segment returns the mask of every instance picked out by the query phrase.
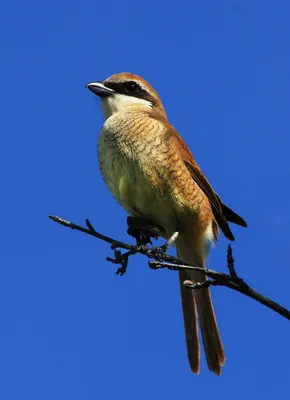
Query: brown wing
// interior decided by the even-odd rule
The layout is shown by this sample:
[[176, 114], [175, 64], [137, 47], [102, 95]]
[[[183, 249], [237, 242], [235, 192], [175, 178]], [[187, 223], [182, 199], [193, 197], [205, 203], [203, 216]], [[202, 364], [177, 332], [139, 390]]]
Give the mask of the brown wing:
[[247, 227], [247, 224], [245, 220], [236, 213], [223, 203], [222, 203], [220, 199], [219, 200], [221, 204], [222, 210], [222, 211], [227, 220], [228, 221], [244, 227]]
[[247, 226], [246, 222], [237, 214], [229, 208], [222, 203], [218, 195], [215, 193], [210, 184], [195, 161], [189, 149], [181, 137], [176, 131], [170, 130], [171, 139], [177, 141], [176, 145], [179, 150], [180, 151], [186, 165], [191, 174], [193, 179], [207, 196], [211, 204], [213, 212], [217, 222], [225, 236], [230, 240], [235, 240], [227, 221], [233, 222], [242, 226]]
[[234, 237], [231, 231], [228, 223], [222, 211], [221, 203], [205, 177], [197, 165], [196, 162], [192, 161], [191, 162], [185, 161], [185, 163], [191, 174], [194, 180], [199, 186], [207, 196], [211, 204], [214, 215], [218, 224], [226, 237], [230, 240], [234, 240]]

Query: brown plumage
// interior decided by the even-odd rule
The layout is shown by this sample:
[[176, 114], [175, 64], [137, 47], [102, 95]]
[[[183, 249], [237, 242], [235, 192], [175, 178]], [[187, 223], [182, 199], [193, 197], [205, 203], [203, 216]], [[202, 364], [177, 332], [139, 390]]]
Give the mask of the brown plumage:
[[[235, 240], [227, 221], [243, 226], [247, 226], [245, 221], [223, 203], [211, 187], [182, 138], [167, 120], [166, 114], [157, 92], [143, 79], [134, 74], [123, 73], [114, 75], [103, 82], [93, 82], [87, 85], [90, 90], [101, 97], [105, 120], [99, 139], [98, 152], [99, 162], [103, 177], [109, 189], [120, 204], [133, 216], [140, 216], [149, 219], [164, 229], [164, 237], [169, 237], [176, 231], [180, 232], [176, 244], [178, 256], [205, 269], [205, 263], [210, 243], [217, 240], [220, 228], [228, 239]], [[225, 356], [213, 308], [209, 289], [198, 290], [194, 292], [185, 288], [182, 281], [189, 280], [196, 282], [206, 279], [201, 273], [187, 270], [179, 274], [188, 356], [191, 369], [194, 373], [199, 373], [200, 365], [200, 352], [198, 336], [198, 318], [208, 366], [210, 370], [219, 375], [225, 362]]]

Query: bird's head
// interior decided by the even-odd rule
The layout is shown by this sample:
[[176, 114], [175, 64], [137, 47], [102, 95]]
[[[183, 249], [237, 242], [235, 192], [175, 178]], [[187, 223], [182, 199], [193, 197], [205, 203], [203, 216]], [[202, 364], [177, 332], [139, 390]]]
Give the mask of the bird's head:
[[142, 78], [137, 75], [130, 73], [120, 73], [111, 76], [104, 81], [90, 82], [85, 86], [102, 99], [103, 110], [105, 119], [109, 118], [113, 113], [125, 111], [130, 107], [132, 109], [146, 110], [150, 109], [154, 111], [162, 114], [162, 116], [166, 116], [164, 108], [160, 99], [156, 91]]

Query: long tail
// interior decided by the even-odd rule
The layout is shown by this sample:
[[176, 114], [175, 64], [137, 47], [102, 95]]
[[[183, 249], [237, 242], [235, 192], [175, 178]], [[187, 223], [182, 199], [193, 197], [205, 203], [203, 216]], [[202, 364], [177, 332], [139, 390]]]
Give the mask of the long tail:
[[[210, 292], [208, 288], [199, 289], [192, 291], [183, 286], [183, 280], [191, 280], [194, 282], [200, 282], [206, 280], [203, 274], [193, 271], [180, 271], [179, 274], [184, 321], [188, 358], [192, 372], [198, 374], [200, 370], [200, 349], [198, 337], [198, 329], [197, 314], [199, 318], [199, 322], [208, 368], [217, 375], [221, 375], [221, 368], [225, 362], [225, 355], [217, 324], [215, 314], [212, 303]], [[181, 258], [204, 268], [204, 263], [197, 256], [193, 254], [192, 249], [182, 245], [177, 245], [178, 255]]]

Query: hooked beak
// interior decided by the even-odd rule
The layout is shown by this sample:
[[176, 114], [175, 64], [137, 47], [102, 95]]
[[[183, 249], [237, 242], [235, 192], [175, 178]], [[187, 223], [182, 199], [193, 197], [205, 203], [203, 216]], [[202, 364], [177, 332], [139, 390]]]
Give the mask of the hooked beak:
[[106, 97], [112, 95], [114, 92], [114, 90], [107, 87], [102, 83], [104, 82], [91, 82], [87, 84], [86, 87], [87, 88], [95, 94], [100, 97]]

